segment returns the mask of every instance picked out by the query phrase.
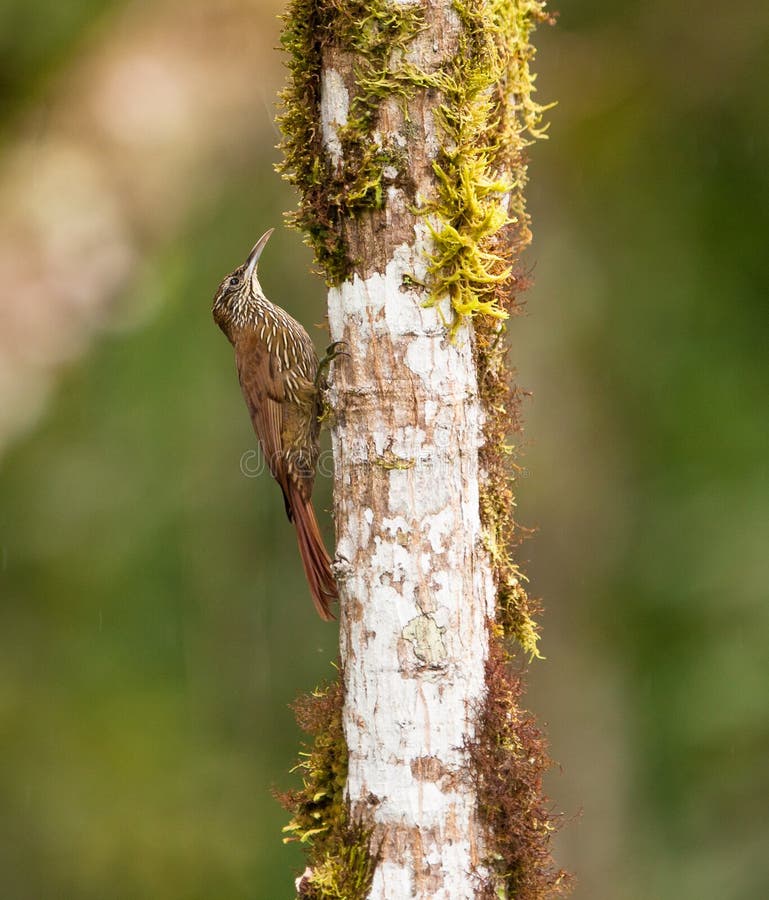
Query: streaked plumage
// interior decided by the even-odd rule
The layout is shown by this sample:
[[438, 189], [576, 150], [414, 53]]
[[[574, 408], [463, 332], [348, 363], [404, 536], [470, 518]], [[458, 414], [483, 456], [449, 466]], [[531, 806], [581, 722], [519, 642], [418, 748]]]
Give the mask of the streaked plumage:
[[259, 257], [271, 234], [271, 229], [256, 244], [246, 262], [223, 280], [214, 298], [213, 317], [234, 347], [239, 380], [255, 431], [270, 471], [282, 490], [287, 515], [296, 527], [300, 553], [314, 603], [322, 618], [331, 620], [330, 601], [337, 598], [338, 592], [330, 566], [330, 559], [321, 538], [311, 501], [318, 453], [320, 398], [315, 382], [319, 361], [312, 341], [302, 325], [265, 297], [257, 277]]

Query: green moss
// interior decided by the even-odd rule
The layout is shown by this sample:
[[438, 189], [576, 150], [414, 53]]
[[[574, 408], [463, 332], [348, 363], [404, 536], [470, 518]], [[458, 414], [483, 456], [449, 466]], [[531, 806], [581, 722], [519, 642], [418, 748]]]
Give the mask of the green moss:
[[481, 488], [481, 510], [486, 543], [495, 571], [498, 588], [498, 622], [529, 656], [538, 656], [537, 604], [528, 597], [525, 578], [514, 561], [513, 550], [527, 533], [516, 523], [514, 484], [519, 470], [515, 462], [520, 425], [520, 393], [514, 386], [508, 360], [505, 319], [515, 312], [518, 293], [525, 287], [525, 279], [514, 273], [518, 258], [532, 237], [523, 193], [527, 177], [525, 150], [530, 141], [544, 134], [541, 124], [545, 108], [534, 102], [534, 78], [529, 65], [535, 53], [529, 37], [537, 23], [547, 20], [544, 1], [534, 0], [456, 0], [463, 26], [463, 71], [456, 80], [460, 86], [453, 108], [447, 102], [443, 118], [453, 137], [453, 147], [438, 160], [444, 174], [439, 179], [443, 228], [436, 236], [436, 251], [431, 264], [434, 299], [449, 291], [459, 320], [468, 315], [476, 316], [476, 350], [480, 393], [487, 415], [481, 460], [486, 476]]
[[406, 470], [414, 468], [416, 461], [411, 458], [405, 458], [399, 457], [388, 447], [383, 454], [375, 457], [373, 461], [373, 464], [386, 470]]
[[[429, 265], [429, 304], [437, 304], [448, 294], [456, 316], [451, 325], [453, 335], [465, 317], [478, 314], [503, 319], [509, 314], [497, 296], [512, 275], [512, 261], [529, 239], [523, 192], [527, 173], [522, 151], [530, 140], [545, 134], [540, 122], [546, 108], [534, 103], [534, 79], [529, 66], [534, 51], [529, 39], [536, 22], [545, 19], [544, 4], [538, 0], [454, 0], [462, 26], [458, 54], [437, 72], [429, 75], [406, 66], [399, 77], [411, 85], [432, 88], [443, 98], [436, 117], [445, 140], [433, 167], [437, 186], [437, 197], [422, 207], [436, 246]], [[502, 231], [512, 226], [517, 240], [505, 243], [498, 241]]]
[[338, 681], [299, 699], [294, 706], [297, 721], [302, 729], [313, 736], [313, 743], [302, 752], [295, 770], [302, 773], [302, 788], [279, 796], [280, 801], [292, 814], [291, 822], [283, 829], [285, 842], [298, 841], [306, 846], [308, 866], [312, 873], [303, 880], [300, 897], [315, 900], [363, 900], [368, 894], [375, 862], [369, 851], [369, 833], [350, 822], [344, 792], [347, 775], [348, 753], [342, 726], [342, 687]]
[[536, 24], [548, 18], [541, 0], [454, 0], [462, 25], [458, 56], [429, 80], [444, 98], [437, 117], [446, 140], [434, 164], [437, 197], [422, 209], [436, 245], [429, 263], [429, 304], [436, 304], [449, 295], [455, 316], [450, 328], [453, 335], [466, 317], [476, 317], [476, 356], [481, 397], [487, 414], [482, 461], [486, 476], [481, 493], [481, 510], [486, 541], [498, 583], [498, 619], [508, 634], [516, 638], [529, 656], [539, 656], [536, 605], [525, 590], [525, 579], [512, 558], [512, 549], [524, 533], [514, 520], [515, 449], [509, 437], [519, 432], [519, 395], [511, 385], [504, 321], [516, 308], [516, 295], [524, 286], [522, 277], [514, 275], [516, 262], [531, 236], [523, 191], [526, 183], [525, 149], [532, 139], [543, 136], [542, 117], [547, 108], [534, 102], [534, 78], [529, 66], [535, 52], [529, 39]]
[[[515, 460], [522, 430], [520, 410], [523, 393], [514, 385], [507, 361], [508, 349], [505, 323], [481, 317], [476, 324], [476, 354], [479, 390], [486, 414], [484, 426], [484, 442], [479, 454], [484, 477], [480, 489], [480, 503], [485, 545], [490, 556], [497, 584], [497, 621], [507, 635], [516, 639], [528, 657], [539, 657], [537, 616], [538, 604], [530, 598], [526, 589], [527, 581], [514, 559], [514, 552], [529, 533], [516, 522], [515, 484], [520, 469]], [[516, 294], [511, 291], [499, 298], [506, 312], [513, 313], [516, 309]], [[523, 278], [513, 278], [512, 287], [522, 288]]]
[[[404, 48], [423, 26], [420, 7], [393, 4], [383, 0], [293, 0], [286, 15], [282, 41], [291, 75], [288, 86], [281, 95], [282, 111], [279, 121], [284, 137], [281, 145], [285, 158], [278, 168], [285, 178], [300, 189], [299, 207], [289, 218], [292, 224], [304, 231], [329, 285], [344, 281], [353, 268], [344, 234], [344, 221], [371, 209], [381, 209], [384, 203], [382, 180], [385, 167], [397, 165], [402, 151], [376, 142], [371, 134], [380, 102], [386, 96], [405, 96], [406, 89], [392, 63], [398, 48]], [[351, 99], [347, 124], [338, 131], [344, 162], [335, 168], [324, 148], [320, 126], [320, 93], [324, 51], [355, 54], [357, 89]]]
[[[434, 164], [436, 195], [419, 209], [431, 231], [435, 247], [428, 266], [427, 304], [436, 304], [448, 295], [455, 315], [449, 326], [453, 335], [466, 317], [477, 317], [478, 355], [482, 397], [489, 414], [484, 463], [489, 474], [481, 502], [488, 547], [497, 573], [500, 619], [529, 655], [538, 656], [534, 605], [527, 596], [525, 581], [512, 560], [509, 549], [520, 531], [514, 524], [508, 423], [517, 398], [510, 394], [500, 324], [514, 310], [514, 264], [531, 238], [523, 193], [526, 182], [525, 146], [544, 133], [542, 118], [545, 108], [534, 101], [535, 86], [530, 64], [535, 53], [529, 37], [537, 23], [548, 19], [542, 0], [454, 0], [461, 25], [458, 53], [435, 72], [427, 73], [403, 59], [402, 52], [424, 25], [418, 6], [393, 5], [388, 0], [293, 0], [282, 36], [291, 71], [290, 85], [283, 94], [284, 176], [300, 188], [300, 203], [291, 220], [306, 233], [329, 284], [340, 284], [354, 268], [345, 239], [344, 221], [384, 205], [382, 179], [385, 166], [399, 168], [399, 150], [373, 138], [380, 103], [385, 97], [411, 98], [416, 90], [435, 90], [442, 100], [436, 117], [444, 144]], [[320, 82], [324, 51], [354, 53], [357, 89], [351, 101], [348, 124], [339, 131], [344, 163], [334, 170], [322, 143], [319, 124]]]

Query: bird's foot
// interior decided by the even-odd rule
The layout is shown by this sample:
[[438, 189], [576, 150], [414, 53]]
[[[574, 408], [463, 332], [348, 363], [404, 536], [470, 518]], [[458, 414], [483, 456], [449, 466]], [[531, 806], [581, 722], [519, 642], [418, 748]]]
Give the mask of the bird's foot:
[[326, 350], [324, 357], [320, 360], [316, 371], [315, 382], [316, 388], [322, 388], [324, 381], [324, 376], [330, 365], [337, 357], [342, 356], [350, 357], [350, 355], [346, 350], [338, 349], [346, 346], [346, 341], [334, 341]]

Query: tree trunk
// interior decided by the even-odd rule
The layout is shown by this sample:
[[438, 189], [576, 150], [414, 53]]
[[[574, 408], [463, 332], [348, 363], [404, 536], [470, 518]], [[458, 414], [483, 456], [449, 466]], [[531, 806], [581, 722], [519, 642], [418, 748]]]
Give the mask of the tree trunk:
[[[528, 755], [527, 739], [488, 733], [490, 643], [499, 592], [504, 593], [510, 632], [535, 651], [533, 625], [501, 524], [510, 521], [508, 476], [492, 476], [489, 423], [496, 424], [494, 452], [501, 457], [508, 424], [501, 400], [492, 411], [480, 380], [506, 381], [499, 342], [509, 297], [511, 254], [529, 239], [520, 193], [525, 179], [521, 133], [541, 112], [530, 100], [528, 33], [542, 9], [535, 0], [433, 0], [407, 3], [382, 0], [295, 0], [285, 37], [293, 75], [283, 118], [288, 175], [303, 193], [296, 221], [308, 231], [330, 285], [328, 303], [331, 338], [346, 343], [350, 355], [335, 362], [329, 395], [335, 468], [336, 570], [341, 591], [340, 641], [346, 774], [344, 796], [350, 841], [363, 841], [372, 859], [357, 888], [340, 888], [318, 853], [298, 885], [302, 896], [441, 900], [495, 896], [512, 885], [511, 875], [490, 862], [495, 857], [508, 867], [526, 867], [527, 856], [504, 857], [489, 824], [489, 806], [509, 801], [488, 796], [490, 774], [479, 770], [504, 743]], [[296, 818], [290, 829], [307, 836], [335, 829], [326, 812], [312, 811], [312, 797], [328, 796], [326, 784], [313, 777], [303, 809], [323, 825], [313, 830]], [[548, 831], [546, 812], [510, 801], [532, 832]], [[543, 756], [539, 746], [520, 779], [537, 794]], [[503, 721], [517, 722], [516, 691], [504, 679]], [[316, 755], [307, 770], [334, 769]], [[540, 886], [520, 897], [545, 897], [546, 889]], [[474, 327], [473, 314], [485, 314], [481, 332]], [[478, 753], [482, 732], [492, 749]]]
[[[409, 142], [401, 170], [391, 172], [385, 209], [345, 223], [345, 237], [362, 271], [329, 292], [329, 319], [333, 339], [346, 341], [351, 357], [336, 368], [331, 404], [334, 411], [335, 511], [342, 592], [340, 645], [345, 702], [343, 720], [349, 755], [347, 792], [352, 818], [370, 828], [378, 859], [369, 895], [372, 900], [413, 897], [452, 900], [477, 894], [484, 843], [468, 752], [484, 693], [484, 665], [488, 655], [488, 619], [494, 615], [495, 593], [489, 557], [483, 547], [480, 518], [478, 449], [482, 442], [481, 414], [470, 326], [464, 323], [451, 342], [444, 323], [453, 317], [448, 294], [435, 306], [425, 308], [428, 263], [435, 249], [424, 217], [412, 212], [419, 198], [435, 197], [435, 112], [442, 99], [437, 92], [420, 91], [408, 104]], [[338, 124], [347, 122], [355, 61], [333, 48], [324, 56], [321, 121], [327, 153], [336, 153]], [[432, 71], [458, 52], [458, 18], [450, 2], [429, 7], [425, 31], [409, 48], [423, 64], [429, 58]], [[396, 98], [384, 98], [378, 125], [384, 146], [405, 140], [406, 117]]]
[[424, 228], [414, 244], [402, 243], [384, 270], [331, 291], [328, 312], [333, 336], [354, 348], [350, 358], [337, 368], [331, 402], [336, 415], [333, 437], [336, 476], [335, 507], [342, 593], [340, 646], [345, 694], [344, 727], [349, 753], [347, 791], [353, 818], [371, 827], [378, 858], [370, 898], [457, 898], [474, 896], [485, 843], [477, 819], [478, 802], [468, 755], [484, 693], [484, 667], [488, 654], [488, 619], [493, 616], [495, 594], [489, 557], [483, 546], [479, 511], [478, 450], [482, 440], [480, 407], [470, 331], [464, 326], [451, 343], [437, 308], [424, 309], [422, 292], [402, 287], [405, 275], [425, 276]]

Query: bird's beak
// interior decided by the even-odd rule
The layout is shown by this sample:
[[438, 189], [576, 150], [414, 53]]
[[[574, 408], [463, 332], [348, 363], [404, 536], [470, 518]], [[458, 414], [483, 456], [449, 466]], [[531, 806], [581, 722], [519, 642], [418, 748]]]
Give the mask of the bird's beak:
[[246, 262], [246, 279], [251, 279], [256, 274], [259, 260], [263, 250], [274, 230], [270, 228], [258, 241], [253, 248]]

